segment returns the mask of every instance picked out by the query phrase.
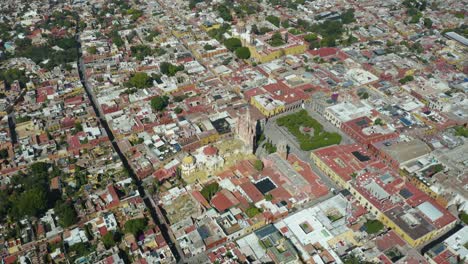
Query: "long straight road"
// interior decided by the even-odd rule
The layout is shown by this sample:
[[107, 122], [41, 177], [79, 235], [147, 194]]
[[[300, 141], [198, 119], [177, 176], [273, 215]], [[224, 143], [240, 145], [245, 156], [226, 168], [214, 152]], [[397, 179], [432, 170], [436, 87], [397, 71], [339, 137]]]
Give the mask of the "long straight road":
[[142, 197], [145, 204], [148, 209], [153, 220], [159, 228], [164, 238], [167, 242], [177, 262], [184, 263], [182, 251], [175, 240], [170, 234], [170, 229], [154, 202], [151, 197], [147, 195], [140, 179], [137, 177], [125, 156], [122, 152], [114, 137], [113, 132], [110, 128], [105, 118], [96, 102], [96, 97], [92, 88], [89, 84], [86, 75], [85, 67], [82, 56], [81, 43], [79, 34], [76, 35], [77, 39], [79, 43], [78, 52], [79, 57], [78, 62], [78, 69], [81, 82], [90, 100], [92, 106], [100, 122], [111, 142], [113, 148], [118, 155], [129, 175], [135, 182], [140, 195]]

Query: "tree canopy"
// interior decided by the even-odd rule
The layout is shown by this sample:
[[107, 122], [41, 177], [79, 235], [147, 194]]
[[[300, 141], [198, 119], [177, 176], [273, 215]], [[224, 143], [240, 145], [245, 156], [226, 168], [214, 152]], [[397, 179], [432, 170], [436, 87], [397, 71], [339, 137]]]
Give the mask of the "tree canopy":
[[285, 44], [285, 43], [280, 32], [275, 32], [272, 36], [270, 40], [269, 39], [269, 44], [274, 47], [280, 46]]
[[14, 196], [13, 202], [14, 201], [11, 212], [14, 217], [18, 219], [25, 216], [38, 216], [46, 209], [47, 203], [47, 196], [45, 191], [38, 187], [36, 187], [25, 191], [20, 194]]
[[54, 208], [54, 212], [58, 217], [58, 222], [61, 226], [65, 228], [77, 223], [78, 219], [77, 214], [72, 204], [71, 203], [63, 202], [59, 201]]
[[25, 87], [25, 85], [29, 80], [29, 79], [26, 75], [24, 70], [20, 70], [16, 68], [11, 68], [4, 71], [0, 71], [0, 80], [3, 80], [6, 84], [9, 87], [14, 81], [18, 81], [21, 87]]
[[150, 103], [152, 108], [157, 111], [162, 111], [168, 106], [169, 102], [169, 98], [166, 96], [157, 96], [153, 98]]
[[[296, 137], [300, 144], [301, 149], [307, 151], [331, 145], [338, 144], [341, 142], [341, 138], [340, 134], [332, 132], [328, 132], [324, 130], [322, 125], [316, 120], [309, 116], [306, 110], [301, 110], [299, 112], [287, 115], [277, 119], [277, 123], [279, 126], [283, 126], [287, 128], [290, 133]], [[313, 128], [313, 134], [306, 132], [302, 130], [304, 128]]]
[[280, 18], [272, 15], [268, 15], [265, 19], [266, 20], [277, 27], [281, 26], [280, 25]]
[[140, 218], [136, 219], [132, 219], [128, 221], [124, 224], [124, 229], [126, 233], [130, 233], [134, 235], [135, 236], [137, 236], [146, 229], [147, 223], [147, 219], [145, 218]]
[[132, 57], [134, 57], [141, 61], [142, 60], [146, 57], [154, 54], [154, 52], [149, 46], [145, 45], [137, 45], [131, 47]]
[[201, 193], [206, 200], [209, 201], [210, 201], [213, 196], [220, 190], [219, 184], [215, 182], [213, 182], [213, 183], [206, 185], [202, 188]]
[[8, 217], [14, 220], [18, 220], [27, 217], [33, 216], [38, 217], [43, 214], [46, 210], [53, 207], [58, 198], [56, 193], [50, 190], [50, 179], [59, 175], [62, 173], [58, 168], [50, 164], [42, 162], [38, 162], [33, 164], [28, 168], [26, 173], [20, 172], [12, 178], [10, 188], [0, 190], [0, 223]]
[[370, 234], [374, 234], [377, 233], [384, 228], [383, 224], [378, 220], [368, 220], [364, 225], [366, 228], [366, 232]]
[[[73, 36], [58, 38], [46, 36], [48, 42], [40, 46], [33, 45], [31, 40], [27, 38], [23, 39], [18, 39], [14, 42], [17, 47], [14, 54], [8, 54], [7, 58], [14, 57], [23, 57], [31, 59], [37, 64], [41, 63], [46, 69], [50, 70], [57, 66], [64, 66], [69, 63], [76, 62], [78, 58], [77, 48], [79, 44]], [[54, 49], [55, 46], [61, 48], [60, 50]]]
[[174, 65], [168, 62], [162, 62], [160, 65], [160, 69], [161, 73], [170, 76], [174, 76], [178, 71], [182, 71], [184, 70], [184, 66], [182, 65], [176, 66], [178, 65]]
[[224, 46], [225, 44], [226, 48], [232, 52], [234, 52], [236, 49], [241, 47], [242, 45], [241, 40], [237, 38], [229, 38], [224, 41]]
[[118, 47], [122, 47], [124, 45], [124, 41], [123, 40], [117, 31], [112, 31], [110, 36], [113, 44], [114, 44]]
[[318, 39], [317, 35], [313, 33], [310, 33], [306, 35], [305, 34], [304, 39], [305, 41], [310, 42], [316, 41]]
[[130, 87], [134, 87], [138, 89], [147, 88], [151, 87], [153, 84], [153, 80], [147, 73], [143, 72], [138, 72], [132, 75], [129, 80], [125, 85], [125, 86]]
[[235, 50], [235, 52], [236, 56], [240, 59], [249, 59], [251, 55], [250, 50], [246, 47], [240, 47]]
[[225, 5], [219, 5], [217, 9], [219, 15], [223, 20], [228, 21], [232, 21], [233, 19], [230, 9]]
[[341, 19], [343, 24], [349, 24], [356, 21], [354, 15], [354, 9], [346, 9], [341, 15]]
[[263, 170], [264, 166], [263, 162], [261, 160], [257, 159], [253, 164], [253, 166], [254, 166], [256, 170], [261, 171]]

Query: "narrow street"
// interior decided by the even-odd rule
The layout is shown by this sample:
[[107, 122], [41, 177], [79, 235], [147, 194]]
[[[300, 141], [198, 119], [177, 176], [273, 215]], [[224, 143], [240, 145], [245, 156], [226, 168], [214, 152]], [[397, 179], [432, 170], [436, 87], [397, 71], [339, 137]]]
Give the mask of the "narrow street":
[[78, 66], [79, 74], [81, 82], [90, 100], [92, 106], [100, 122], [111, 142], [114, 149], [118, 155], [124, 167], [135, 182], [140, 195], [149, 211], [154, 222], [159, 228], [164, 238], [168, 244], [172, 252], [178, 263], [184, 263], [182, 251], [175, 240], [170, 234], [169, 227], [156, 204], [149, 195], [147, 195], [140, 179], [136, 176], [127, 159], [120, 149], [110, 128], [105, 118], [96, 102], [97, 101], [93, 90], [86, 78], [86, 74], [85, 66], [83, 62], [81, 46], [81, 42], [78, 33], [77, 40], [80, 44], [77, 51], [79, 55]]

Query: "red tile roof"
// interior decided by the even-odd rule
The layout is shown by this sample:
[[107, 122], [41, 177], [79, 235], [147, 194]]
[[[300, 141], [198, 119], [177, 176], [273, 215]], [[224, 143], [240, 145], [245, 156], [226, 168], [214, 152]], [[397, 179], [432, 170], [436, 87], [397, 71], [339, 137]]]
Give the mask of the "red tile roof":
[[338, 145], [320, 149], [315, 151], [314, 154], [319, 157], [322, 161], [339, 175], [344, 181], [348, 181], [352, 179], [351, 174], [355, 172], [359, 171], [363, 169], [374, 162], [372, 159], [362, 162], [357, 159], [351, 152], [357, 151], [366, 156], [370, 156], [365, 147], [361, 145], [354, 144], [352, 145]]
[[240, 187], [252, 201], [254, 203], [256, 203], [264, 199], [264, 197], [261, 192], [257, 189], [253, 183], [249, 182], [246, 182], [242, 184], [241, 183]]
[[211, 208], [210, 204], [208, 202], [204, 197], [199, 191], [195, 190], [196, 191], [192, 191], [192, 193], [191, 193], [194, 198], [202, 205], [206, 208], [208, 209]]
[[203, 153], [207, 156], [213, 156], [217, 154], [218, 153], [218, 149], [215, 147], [211, 146], [207, 146], [203, 149]]
[[401, 247], [405, 245], [406, 243], [392, 230], [385, 234], [376, 238], [375, 241], [376, 244], [378, 249], [383, 252], [397, 245], [401, 246]]
[[223, 212], [230, 208], [234, 207], [236, 205], [240, 203], [232, 193], [225, 189], [224, 189], [213, 195], [215, 196], [211, 199], [211, 203], [219, 212]]

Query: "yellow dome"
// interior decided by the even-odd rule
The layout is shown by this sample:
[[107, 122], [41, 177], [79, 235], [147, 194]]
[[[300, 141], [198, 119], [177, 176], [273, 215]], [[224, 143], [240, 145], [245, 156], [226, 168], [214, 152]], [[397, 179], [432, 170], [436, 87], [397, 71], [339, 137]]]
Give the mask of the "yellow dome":
[[189, 155], [189, 156], [184, 157], [182, 161], [183, 164], [192, 164], [194, 163], [194, 159], [193, 157]]

